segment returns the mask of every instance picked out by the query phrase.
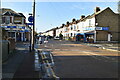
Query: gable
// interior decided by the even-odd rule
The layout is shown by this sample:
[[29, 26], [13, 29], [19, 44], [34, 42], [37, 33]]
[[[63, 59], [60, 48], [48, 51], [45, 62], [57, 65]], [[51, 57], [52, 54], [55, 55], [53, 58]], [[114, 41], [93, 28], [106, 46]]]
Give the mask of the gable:
[[101, 15], [103, 16], [107, 16], [116, 15], [109, 7], [95, 14], [98, 16]]

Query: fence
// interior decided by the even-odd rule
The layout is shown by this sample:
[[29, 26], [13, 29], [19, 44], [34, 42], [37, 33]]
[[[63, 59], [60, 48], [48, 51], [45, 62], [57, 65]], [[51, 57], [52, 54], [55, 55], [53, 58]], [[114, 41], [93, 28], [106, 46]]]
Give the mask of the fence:
[[[51, 65], [50, 64], [48, 60], [49, 60], [45, 54], [42, 54], [46, 52], [44, 51], [40, 51], [42, 52], [38, 51], [35, 53], [35, 58], [36, 62], [35, 60], [36, 64], [37, 62], [36, 67], [37, 69], [35, 70], [41, 70], [42, 74], [42, 79], [45, 80], [50, 80], [48, 79], [52, 80], [50, 79], [55, 80], [59, 80], [59, 77], [56, 76]], [[38, 66], [39, 66], [39, 67], [38, 68]]]

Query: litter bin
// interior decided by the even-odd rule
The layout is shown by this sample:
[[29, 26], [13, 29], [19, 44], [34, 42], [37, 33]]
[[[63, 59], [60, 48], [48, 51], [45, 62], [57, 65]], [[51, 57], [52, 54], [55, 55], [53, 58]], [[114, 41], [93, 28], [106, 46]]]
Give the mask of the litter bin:
[[9, 44], [9, 51], [12, 52], [15, 50], [15, 39], [13, 38], [8, 38]]

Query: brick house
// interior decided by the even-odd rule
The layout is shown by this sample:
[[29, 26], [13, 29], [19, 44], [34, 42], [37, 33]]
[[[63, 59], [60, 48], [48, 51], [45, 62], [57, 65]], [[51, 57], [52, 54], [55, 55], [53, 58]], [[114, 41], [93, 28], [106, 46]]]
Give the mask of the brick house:
[[0, 11], [0, 12], [2, 16], [1, 27], [2, 27], [8, 32], [7, 37], [10, 38], [14, 38], [16, 42], [17, 41], [23, 41], [30, 40], [30, 35], [29, 37], [30, 30], [29, 26], [26, 25], [26, 17], [21, 13], [17, 13], [14, 11], [10, 9], [5, 8], [1, 8]]

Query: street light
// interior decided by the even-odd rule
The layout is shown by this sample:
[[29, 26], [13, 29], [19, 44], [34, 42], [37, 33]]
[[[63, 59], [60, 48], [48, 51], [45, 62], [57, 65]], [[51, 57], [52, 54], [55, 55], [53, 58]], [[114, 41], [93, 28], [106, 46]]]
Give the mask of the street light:
[[32, 50], [34, 50], [35, 37], [34, 33], [35, 35], [35, 0], [34, 0], [33, 5], [33, 24], [32, 37]]
[[[30, 27], [30, 43], [29, 50], [31, 53], [31, 35], [32, 37], [31, 33], [32, 29], [32, 24]], [[30, 16], [32, 16], [32, 13], [29, 13]], [[32, 22], [31, 21], [31, 23], [32, 23]]]

